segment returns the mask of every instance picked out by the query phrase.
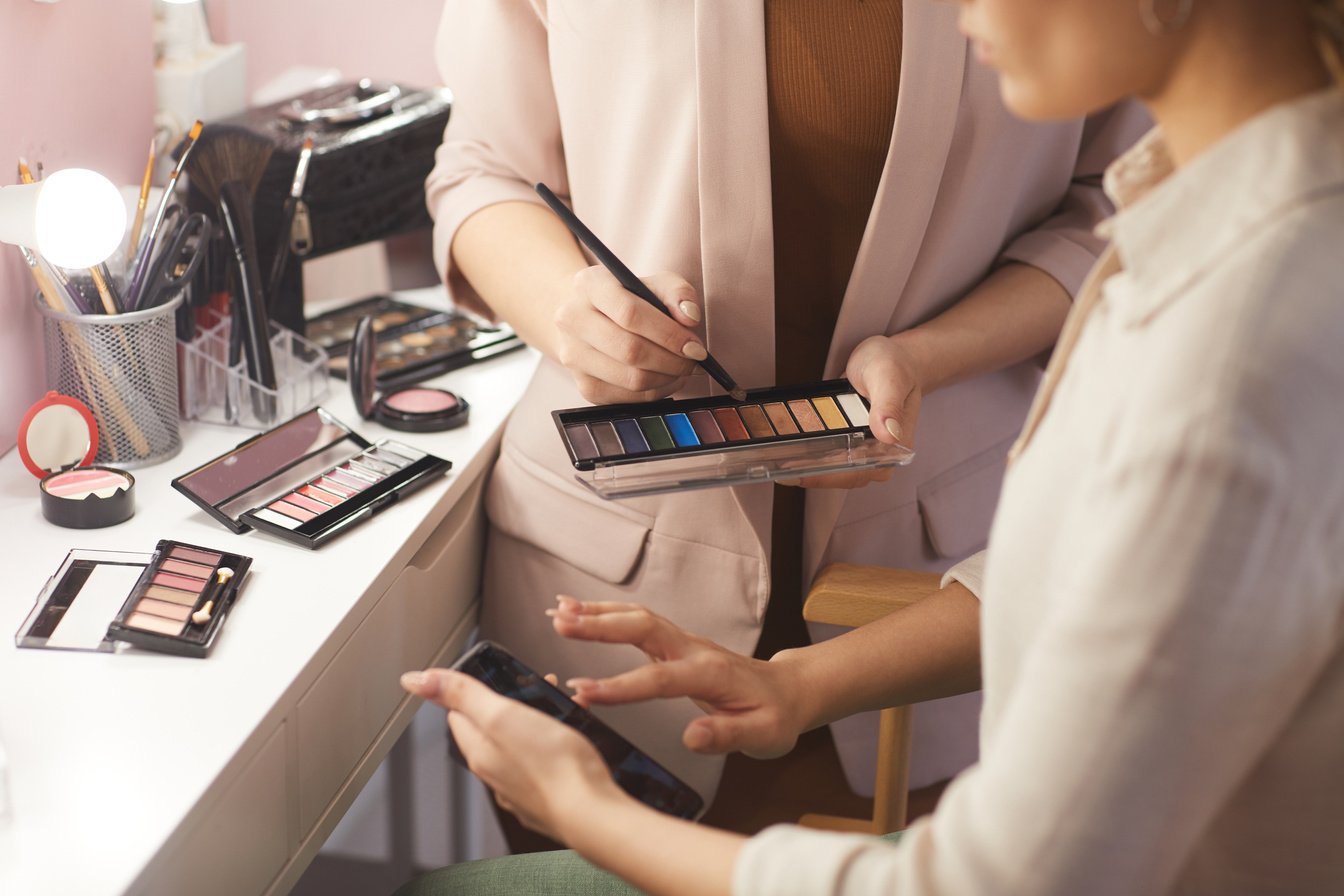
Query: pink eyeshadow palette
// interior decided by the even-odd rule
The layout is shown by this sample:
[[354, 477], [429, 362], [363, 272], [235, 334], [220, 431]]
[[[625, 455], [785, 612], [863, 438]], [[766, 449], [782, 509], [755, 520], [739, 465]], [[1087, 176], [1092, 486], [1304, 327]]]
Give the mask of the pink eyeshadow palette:
[[579, 480], [606, 499], [702, 488], [735, 485], [910, 463], [914, 452], [904, 446], [884, 444], [873, 436], [868, 426], [869, 406], [846, 379], [808, 385], [754, 390], [740, 403], [727, 396], [566, 409], [551, 412]]
[[246, 441], [231, 451], [172, 481], [174, 487], [236, 533], [254, 528], [313, 549], [396, 502], [400, 497], [426, 485], [451, 467], [450, 462], [394, 441], [367, 442], [320, 407]]
[[121, 644], [184, 656], [206, 657], [211, 650], [251, 565], [251, 557], [163, 540], [152, 554], [73, 550], [47, 585], [15, 639], [18, 646], [76, 650], [116, 651]]

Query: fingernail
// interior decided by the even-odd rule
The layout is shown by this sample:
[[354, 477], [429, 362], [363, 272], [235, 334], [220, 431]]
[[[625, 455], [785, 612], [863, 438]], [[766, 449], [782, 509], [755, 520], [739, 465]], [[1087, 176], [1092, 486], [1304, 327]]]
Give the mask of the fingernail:
[[544, 611], [544, 615], [554, 618], [560, 614], [560, 610], [553, 608], [548, 608]]
[[898, 440], [901, 438], [901, 429], [894, 419], [889, 418], [883, 423], [886, 429], [892, 437]]
[[703, 727], [695, 726], [686, 731], [684, 742], [687, 748], [694, 750], [703, 749], [709, 745], [709, 734]]
[[412, 690], [420, 690], [427, 682], [429, 677], [426, 673], [418, 671], [411, 671], [403, 674], [400, 679], [400, 683], [404, 688]]
[[701, 319], [700, 309], [695, 303], [688, 301], [681, 301], [678, 306], [683, 313], [695, 322], [699, 322]]
[[585, 688], [589, 690], [595, 690], [596, 688], [593, 680], [585, 678], [572, 678], [565, 681], [565, 686], [571, 690], [578, 690], [581, 688]]
[[686, 357], [696, 361], [703, 361], [709, 356], [704, 346], [696, 342], [687, 342], [683, 348], [682, 353]]

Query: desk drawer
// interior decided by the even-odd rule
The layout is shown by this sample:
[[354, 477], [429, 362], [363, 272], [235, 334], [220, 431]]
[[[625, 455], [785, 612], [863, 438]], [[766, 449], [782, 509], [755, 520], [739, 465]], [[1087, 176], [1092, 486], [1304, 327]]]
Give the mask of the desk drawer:
[[481, 475], [432, 534], [299, 702], [296, 714], [297, 727], [301, 837], [307, 835], [405, 697], [397, 681], [402, 672], [423, 668], [440, 650], [461, 619], [471, 610], [479, 591], [485, 524], [480, 498], [486, 475]]

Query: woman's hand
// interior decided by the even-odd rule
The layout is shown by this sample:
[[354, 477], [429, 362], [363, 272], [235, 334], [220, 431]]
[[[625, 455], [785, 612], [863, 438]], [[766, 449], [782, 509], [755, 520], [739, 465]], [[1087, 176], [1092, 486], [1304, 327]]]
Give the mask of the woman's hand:
[[560, 595], [557, 608], [550, 610], [556, 632], [571, 639], [630, 644], [642, 650], [653, 663], [607, 679], [574, 678], [566, 684], [575, 690], [575, 699], [584, 705], [628, 703], [656, 698], [690, 697], [708, 714], [691, 722], [683, 732], [683, 744], [692, 751], [702, 753], [740, 751], [757, 758], [769, 758], [785, 754], [793, 747], [803, 726], [804, 684], [785, 650], [769, 663], [738, 655], [703, 638], [688, 633], [640, 605], [620, 603], [590, 603]]
[[922, 362], [899, 333], [895, 336], [876, 336], [866, 339], [855, 348], [846, 366], [846, 377], [870, 403], [869, 427], [878, 440], [890, 444], [900, 444], [913, 450], [920, 408], [925, 389], [922, 377]]
[[[921, 365], [912, 349], [898, 336], [872, 336], [859, 344], [851, 355], [846, 368], [846, 377], [870, 403], [869, 427], [880, 442], [913, 448], [920, 407], [925, 388], [921, 376]], [[781, 484], [813, 488], [858, 488], [873, 482], [887, 482], [895, 472], [894, 466], [781, 480]]]
[[579, 270], [566, 284], [567, 296], [554, 311], [555, 338], [553, 348], [557, 360], [571, 372], [584, 399], [597, 404], [649, 401], [665, 397], [678, 390], [699, 361], [708, 356], [705, 347], [692, 328], [701, 318], [700, 301], [692, 285], [676, 274], [660, 273], [641, 279], [674, 315], [670, 318], [623, 288], [606, 268], [595, 266]]
[[432, 669], [422, 672], [407, 672], [400, 680], [405, 690], [448, 709], [448, 725], [472, 772], [492, 790], [500, 806], [516, 815], [525, 825], [555, 839], [570, 843], [572, 834], [568, 827], [605, 800], [630, 800], [613, 779], [607, 766], [591, 742], [572, 728], [524, 704], [501, 695], [467, 675], [443, 669]]

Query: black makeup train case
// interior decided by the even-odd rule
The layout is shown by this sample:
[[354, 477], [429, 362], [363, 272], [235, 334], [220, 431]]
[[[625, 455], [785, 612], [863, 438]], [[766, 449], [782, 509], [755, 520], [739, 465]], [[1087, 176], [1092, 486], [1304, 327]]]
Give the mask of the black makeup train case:
[[301, 201], [290, 232], [291, 256], [278, 295], [267, 297], [272, 320], [303, 333], [302, 260], [431, 226], [424, 196], [424, 185], [450, 114], [452, 97], [448, 88], [421, 89], [364, 80], [311, 91], [281, 102], [251, 109], [222, 123], [243, 126], [273, 142], [275, 149], [257, 189], [255, 211], [261, 270], [270, 272], [285, 201], [291, 187], [304, 138], [313, 137], [314, 147]]

